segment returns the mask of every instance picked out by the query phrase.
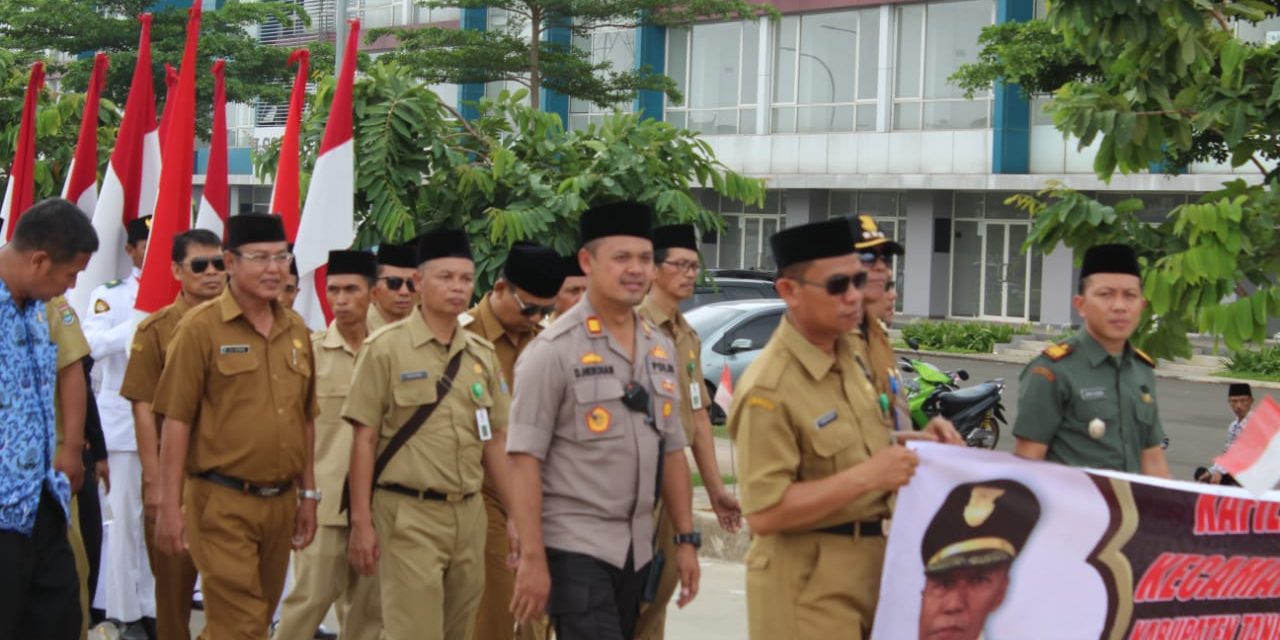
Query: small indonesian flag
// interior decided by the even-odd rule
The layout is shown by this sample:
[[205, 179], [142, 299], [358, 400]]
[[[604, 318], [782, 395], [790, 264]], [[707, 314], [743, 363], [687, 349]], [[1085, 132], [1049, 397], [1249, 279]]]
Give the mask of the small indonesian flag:
[[723, 367], [722, 372], [718, 386], [714, 396], [714, 402], [722, 408], [726, 415], [728, 415], [733, 398], [733, 383], [731, 373], [727, 362]]
[[97, 52], [87, 90], [77, 145], [63, 188], [62, 197], [74, 203], [91, 219], [96, 207], [97, 193], [99, 98], [101, 89], [105, 83], [108, 61], [106, 54]]
[[1242, 430], [1229, 450], [1215, 459], [1215, 464], [1228, 472], [1246, 489], [1257, 496], [1261, 496], [1276, 486], [1280, 478], [1280, 406], [1268, 395], [1249, 415]]
[[35, 180], [34, 173], [36, 126], [36, 113], [39, 94], [43, 87], [45, 75], [44, 62], [38, 61], [32, 65], [24, 101], [14, 159], [9, 171], [9, 178], [0, 208], [0, 226], [4, 227], [0, 246], [11, 239], [21, 215], [34, 204]]
[[213, 64], [214, 86], [213, 125], [210, 140], [210, 145], [205, 184], [198, 209], [195, 227], [212, 231], [220, 238], [224, 237], [225, 222], [229, 213], [228, 159], [225, 93], [225, 60], [219, 59]]

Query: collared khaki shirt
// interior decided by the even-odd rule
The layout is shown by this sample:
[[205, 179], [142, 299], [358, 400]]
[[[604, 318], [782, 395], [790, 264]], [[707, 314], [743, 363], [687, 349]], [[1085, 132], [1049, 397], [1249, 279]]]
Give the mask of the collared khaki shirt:
[[317, 510], [317, 524], [327, 526], [348, 526], [347, 513], [340, 512], [340, 500], [348, 473], [353, 437], [352, 427], [341, 418], [341, 411], [351, 386], [356, 355], [341, 334], [335, 321], [325, 330], [312, 335], [312, 345], [315, 361], [316, 391], [319, 414], [315, 422], [315, 455], [314, 470], [317, 487], [327, 499], [321, 501]]
[[[778, 504], [791, 483], [819, 480], [864, 462], [890, 443], [890, 433], [873, 388], [849, 333], [837, 339], [835, 358], [824, 352], [797, 332], [789, 317], [785, 317], [756, 360], [747, 368], [737, 385], [728, 427], [737, 445], [744, 514], [760, 513]], [[890, 512], [888, 492], [876, 491], [864, 494], [835, 513], [808, 528], [816, 529], [858, 521], [884, 519]]]
[[378, 308], [376, 303], [371, 302], [367, 314], [367, 324], [368, 328], [371, 333], [393, 322], [385, 318]]
[[700, 353], [702, 347], [700, 339], [695, 330], [689, 325], [681, 312], [677, 310], [674, 315], [668, 316], [649, 295], [638, 307], [641, 317], [658, 327], [674, 344], [678, 378], [678, 388], [681, 396], [680, 409], [681, 419], [687, 442], [693, 444], [695, 431], [694, 412], [706, 408], [707, 398], [706, 387], [703, 381]]
[[303, 471], [307, 459], [305, 425], [318, 415], [310, 336], [302, 317], [272, 301], [271, 308], [274, 318], [269, 337], [262, 336], [245, 317], [229, 286], [220, 296], [191, 310], [179, 323], [169, 347], [155, 395], [155, 413], [192, 425], [193, 435], [187, 458], [187, 472], [194, 474], [213, 471], [258, 484], [277, 484], [291, 480]]
[[[77, 315], [63, 296], [57, 296], [46, 302], [46, 312], [50, 341], [57, 346], [57, 370], [60, 371], [66, 367], [81, 360], [90, 354], [90, 348], [83, 332]], [[54, 405], [55, 417], [56, 445], [60, 446], [65, 441], [65, 436], [60, 404], [57, 399], [56, 384]]]
[[[547, 547], [586, 554], [622, 569], [630, 551], [636, 567], [644, 566], [652, 557], [653, 523], [659, 455], [683, 449], [687, 443], [681, 424], [674, 345], [665, 335], [635, 314], [635, 359], [607, 332], [586, 295], [582, 301], [534, 339], [517, 363], [508, 452], [529, 454], [542, 461], [544, 542]], [[623, 402], [625, 385], [634, 380], [649, 395], [653, 424], [647, 423], [645, 413], [629, 409]]]
[[484, 338], [493, 344], [505, 381], [513, 381], [516, 359], [533, 340], [537, 333], [542, 332], [542, 327], [536, 327], [532, 332], [513, 335], [507, 332], [497, 317], [492, 306], [491, 293], [485, 295], [479, 303], [460, 317], [460, 322], [465, 329]]
[[179, 295], [175, 302], [150, 315], [139, 324], [134, 336], [120, 392], [123, 397], [134, 402], [153, 402], [156, 390], [164, 365], [166, 352], [179, 322], [194, 306], [185, 295]]
[[[340, 414], [347, 421], [378, 429], [377, 455], [382, 451], [419, 406], [441, 402], [427, 421], [393, 457], [378, 480], [379, 484], [396, 484], [416, 490], [432, 490], [443, 493], [473, 493], [480, 490], [484, 475], [479, 410], [486, 411], [492, 433], [496, 434], [507, 428], [510, 400], [501, 380], [492, 344], [456, 325], [450, 344], [442, 343], [429, 328], [419, 309], [405, 320], [387, 326], [371, 334], [358, 354], [350, 391]], [[447, 396], [441, 399], [436, 396], [436, 384], [454, 354], [466, 350]]]

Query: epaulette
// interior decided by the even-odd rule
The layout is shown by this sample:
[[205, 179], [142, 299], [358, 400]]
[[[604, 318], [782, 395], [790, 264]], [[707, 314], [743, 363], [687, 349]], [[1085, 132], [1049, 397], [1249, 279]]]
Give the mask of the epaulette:
[[1073, 352], [1073, 346], [1069, 343], [1064, 342], [1049, 346], [1042, 353], [1045, 357], [1054, 362], [1062, 360]]
[[476, 333], [467, 330], [465, 333], [468, 342], [482, 347], [486, 350], [491, 351], [497, 350], [495, 346], [492, 342]]
[[170, 307], [166, 307], [150, 314], [140, 321], [137, 327], [136, 331], [142, 331], [153, 325], [168, 314]]
[[108, 289], [116, 287], [124, 283], [124, 281], [120, 279], [117, 279], [106, 282], [103, 286]]
[[467, 312], [462, 312], [456, 317], [461, 327], [466, 327], [474, 322], [476, 318]]
[[1152, 368], [1156, 368], [1156, 361], [1147, 354], [1141, 350], [1135, 347], [1133, 350], [1135, 356], [1140, 360]]

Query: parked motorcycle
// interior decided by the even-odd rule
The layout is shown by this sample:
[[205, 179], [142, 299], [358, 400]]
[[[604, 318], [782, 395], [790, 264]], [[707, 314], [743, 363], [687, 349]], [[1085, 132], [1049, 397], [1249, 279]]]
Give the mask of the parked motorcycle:
[[907, 399], [912, 421], [916, 429], [922, 429], [933, 416], [941, 415], [951, 421], [968, 446], [994, 450], [1000, 435], [1000, 424], [1007, 424], [1002, 403], [1004, 379], [998, 378], [971, 387], [961, 388], [960, 384], [970, 378], [965, 370], [944, 371], [920, 358], [918, 341], [910, 339], [907, 344], [916, 352], [917, 358], [900, 357], [900, 368], [904, 373], [916, 373], [916, 379], [906, 381]]

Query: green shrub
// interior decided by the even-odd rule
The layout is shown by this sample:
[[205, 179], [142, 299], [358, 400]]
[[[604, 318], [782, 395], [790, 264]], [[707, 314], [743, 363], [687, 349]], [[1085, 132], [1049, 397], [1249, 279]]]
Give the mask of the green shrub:
[[973, 353], [991, 353], [996, 344], [1010, 342], [1014, 335], [1029, 334], [1029, 328], [1024, 325], [1016, 325], [980, 322], [930, 321], [918, 321], [902, 327], [902, 334], [904, 341], [913, 338], [918, 341], [921, 349]]
[[1280, 376], [1280, 346], [1270, 346], [1257, 351], [1249, 350], [1233, 351], [1226, 363], [1226, 372], [1237, 373], [1271, 377]]

